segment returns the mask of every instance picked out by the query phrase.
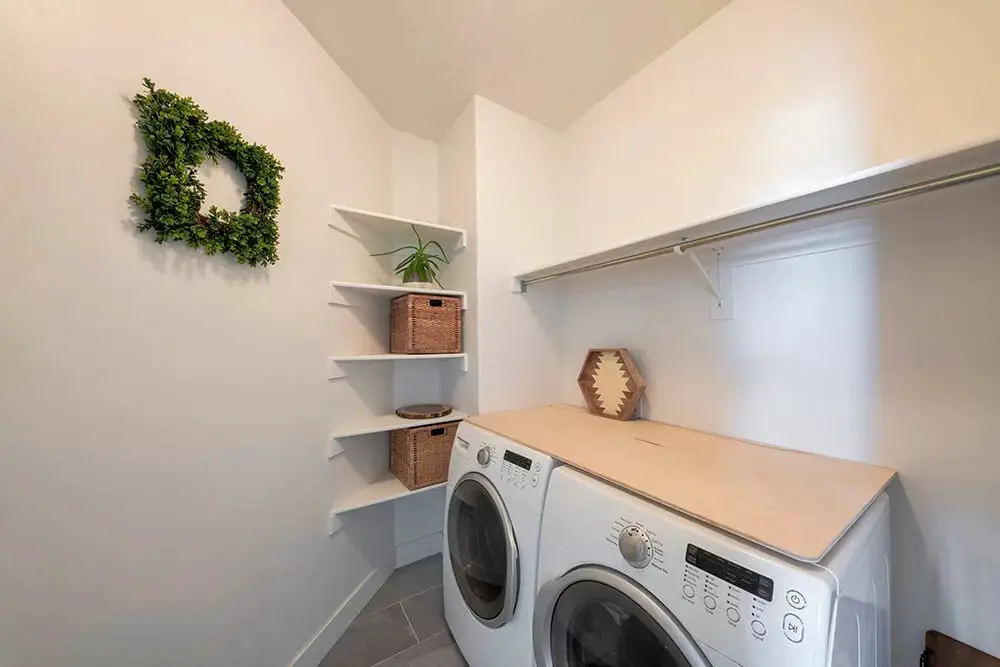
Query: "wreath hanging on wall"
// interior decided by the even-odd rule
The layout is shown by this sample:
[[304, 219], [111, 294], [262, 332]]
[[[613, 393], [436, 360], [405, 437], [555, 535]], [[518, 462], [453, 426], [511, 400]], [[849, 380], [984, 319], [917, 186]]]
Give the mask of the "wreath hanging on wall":
[[[280, 205], [279, 184], [284, 167], [263, 145], [249, 144], [232, 125], [224, 121], [209, 121], [207, 113], [192, 100], [156, 87], [147, 77], [142, 81], [147, 92], [137, 94], [133, 99], [138, 118], [136, 123], [149, 153], [139, 171], [145, 194], [133, 193], [129, 200], [146, 215], [138, 227], [141, 231], [154, 230], [157, 244], [170, 240], [181, 241], [193, 248], [201, 248], [209, 255], [232, 253], [238, 262], [252, 267], [273, 264], [277, 261], [278, 226], [276, 217]], [[206, 215], [200, 211], [206, 196], [205, 187], [198, 178], [197, 169], [208, 158], [217, 164], [221, 158], [230, 159], [247, 180], [241, 210], [235, 212], [211, 206]]]

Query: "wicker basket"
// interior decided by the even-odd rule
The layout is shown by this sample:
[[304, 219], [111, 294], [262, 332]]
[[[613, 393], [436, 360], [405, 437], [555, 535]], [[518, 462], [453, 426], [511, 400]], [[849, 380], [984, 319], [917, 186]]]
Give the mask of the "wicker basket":
[[409, 294], [393, 299], [391, 313], [391, 332], [390, 349], [392, 353], [415, 354], [448, 353], [458, 353], [462, 351], [462, 300], [458, 297], [443, 297], [419, 294]]
[[452, 446], [460, 421], [455, 421], [392, 431], [391, 436], [390, 466], [393, 473], [408, 489], [413, 490], [447, 481]]

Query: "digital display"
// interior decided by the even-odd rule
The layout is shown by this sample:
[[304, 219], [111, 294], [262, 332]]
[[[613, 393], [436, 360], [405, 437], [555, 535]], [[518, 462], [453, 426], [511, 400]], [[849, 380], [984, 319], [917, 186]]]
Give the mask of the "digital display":
[[520, 467], [527, 471], [531, 470], [532, 461], [528, 458], [515, 453], [509, 450], [505, 450], [504, 456], [504, 460]]
[[722, 580], [769, 602], [772, 601], [774, 584], [771, 578], [764, 576], [696, 546], [688, 543], [686, 553], [686, 562]]

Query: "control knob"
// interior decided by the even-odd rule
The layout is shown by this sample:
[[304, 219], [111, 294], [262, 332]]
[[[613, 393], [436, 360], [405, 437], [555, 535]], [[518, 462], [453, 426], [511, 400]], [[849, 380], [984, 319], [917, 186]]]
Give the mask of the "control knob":
[[484, 446], [478, 450], [477, 455], [477, 460], [480, 465], [484, 467], [488, 465], [491, 459], [491, 452], [489, 448]]
[[652, 559], [652, 543], [646, 531], [641, 527], [634, 525], [629, 525], [620, 532], [618, 543], [621, 554], [626, 561], [635, 568], [641, 569], [649, 565]]

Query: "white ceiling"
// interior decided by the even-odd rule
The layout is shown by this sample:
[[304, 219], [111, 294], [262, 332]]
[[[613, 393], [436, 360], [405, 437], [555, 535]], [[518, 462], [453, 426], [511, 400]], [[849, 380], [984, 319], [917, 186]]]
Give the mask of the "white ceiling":
[[726, 4], [729, 0], [283, 0], [393, 127], [438, 141], [475, 93], [480, 95], [558, 130], [565, 126]]

